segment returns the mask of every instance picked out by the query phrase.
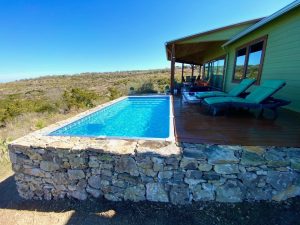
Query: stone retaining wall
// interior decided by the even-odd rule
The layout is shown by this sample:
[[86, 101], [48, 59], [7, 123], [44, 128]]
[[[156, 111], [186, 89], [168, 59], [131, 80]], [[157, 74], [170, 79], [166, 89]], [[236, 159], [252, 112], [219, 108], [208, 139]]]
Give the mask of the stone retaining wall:
[[9, 146], [10, 156], [15, 174], [15, 178], [20, 196], [27, 199], [44, 199], [73, 198], [84, 200], [90, 197], [103, 198], [114, 201], [128, 200], [133, 201], [141, 201], [170, 202], [174, 204], [185, 204], [194, 201], [207, 201], [234, 202], [258, 200], [271, 200], [280, 201], [300, 194], [300, 148], [252, 147], [208, 145], [181, 143], [177, 146], [173, 143], [152, 141], [137, 141], [105, 140], [56, 137], [51, 137], [53, 142], [49, 143], [41, 138], [33, 140], [19, 140]]

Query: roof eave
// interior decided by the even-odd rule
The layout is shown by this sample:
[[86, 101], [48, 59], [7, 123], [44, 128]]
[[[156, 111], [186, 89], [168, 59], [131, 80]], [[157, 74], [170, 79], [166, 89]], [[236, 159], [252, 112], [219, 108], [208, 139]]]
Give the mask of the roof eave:
[[233, 24], [227, 26], [221, 27], [207, 31], [206, 31], [199, 33], [187, 36], [186, 36], [182, 38], [171, 40], [166, 42], [166, 45], [172, 44], [178, 42], [188, 40], [192, 38], [198, 37], [199, 36], [204, 35], [215, 32], [222, 30], [223, 30], [238, 26], [245, 24], [252, 23], [257, 21], [257, 22], [263, 19], [264, 17], [260, 18], [259, 18], [246, 21], [234, 24]]

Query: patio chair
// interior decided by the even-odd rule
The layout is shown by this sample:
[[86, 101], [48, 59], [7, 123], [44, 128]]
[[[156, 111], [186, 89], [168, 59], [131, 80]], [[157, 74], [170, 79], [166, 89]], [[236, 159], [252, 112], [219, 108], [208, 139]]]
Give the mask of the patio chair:
[[215, 97], [237, 97], [239, 96], [247, 90], [251, 85], [255, 83], [256, 80], [255, 79], [251, 79], [245, 78], [247, 79], [244, 79], [236, 86], [230, 91], [228, 93], [220, 91], [216, 91], [200, 92], [195, 93], [196, 98], [203, 100], [204, 98]]
[[263, 116], [264, 109], [269, 109], [273, 111], [275, 120], [277, 117], [277, 111], [278, 107], [284, 106], [290, 104], [290, 101], [279, 99], [274, 98], [271, 96], [277, 92], [286, 85], [285, 81], [281, 80], [265, 80], [261, 85], [244, 98], [238, 97], [219, 97], [205, 98], [203, 103], [209, 107], [209, 110], [213, 110], [213, 115], [216, 115], [219, 110], [229, 109], [233, 107], [236, 108], [257, 109], [261, 110], [260, 111], [257, 117]]
[[191, 76], [186, 76], [185, 81], [186, 82], [188, 83], [191, 82]]
[[[220, 91], [209, 91], [195, 92], [189, 93], [191, 92], [183, 92], [182, 95], [185, 102], [190, 103], [201, 103], [204, 98], [215, 97], [235, 97], [240, 96], [243, 94], [245, 94], [245, 91], [257, 80], [253, 79], [243, 79], [239, 84], [230, 91], [228, 93]], [[206, 89], [208, 88], [206, 87], [205, 87]]]

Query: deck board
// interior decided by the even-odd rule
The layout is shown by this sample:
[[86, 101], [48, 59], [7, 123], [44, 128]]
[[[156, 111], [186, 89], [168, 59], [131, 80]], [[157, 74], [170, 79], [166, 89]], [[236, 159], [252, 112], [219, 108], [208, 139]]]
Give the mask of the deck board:
[[212, 116], [208, 114], [206, 109], [198, 104], [194, 105], [183, 103], [180, 97], [176, 97], [173, 99], [174, 107], [175, 133], [177, 141], [196, 143], [218, 144], [241, 145], [272, 146], [279, 146], [300, 147], [300, 113], [293, 112], [285, 109], [280, 109], [278, 118], [274, 121], [269, 119], [256, 119], [251, 113], [232, 113], [228, 115]]

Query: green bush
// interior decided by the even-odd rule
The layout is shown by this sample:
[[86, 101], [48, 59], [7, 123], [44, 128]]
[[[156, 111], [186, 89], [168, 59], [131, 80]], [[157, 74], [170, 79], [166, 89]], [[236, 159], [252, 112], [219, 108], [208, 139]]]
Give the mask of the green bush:
[[4, 161], [9, 161], [8, 150], [7, 140], [2, 140], [0, 137], [0, 162], [2, 163]]
[[46, 125], [45, 121], [41, 120], [38, 120], [35, 125], [35, 126], [37, 129], [41, 129], [45, 127]]
[[57, 104], [51, 104], [53, 103], [42, 101], [44, 102], [36, 102], [35, 105], [35, 112], [42, 113], [46, 112], [48, 113], [52, 113], [57, 111]]
[[1, 111], [0, 112], [0, 122], [3, 123], [4, 123], [8, 120], [20, 115], [24, 112], [26, 112], [31, 111], [28, 109], [32, 107], [30, 103], [26, 101], [18, 99], [13, 98], [12, 96], [8, 96], [8, 97], [0, 102]]
[[143, 94], [150, 93], [157, 93], [156, 89], [155, 91], [154, 88], [154, 84], [150, 81], [146, 81], [146, 82], [142, 84], [140, 88], [138, 88], [137, 92]]
[[108, 87], [108, 89], [107, 89], [109, 92], [109, 99], [112, 100], [113, 100], [123, 95], [122, 94], [119, 90], [114, 87]]
[[73, 88], [73, 89], [65, 91], [62, 97], [63, 101], [66, 105], [68, 110], [70, 110], [72, 108], [77, 108], [77, 109], [86, 107], [90, 108], [95, 106], [93, 102], [98, 99], [99, 99], [99, 97], [95, 92], [84, 89], [77, 88]]
[[31, 99], [21, 98], [20, 96], [14, 95], [9, 95], [4, 99], [0, 100], [0, 127], [5, 125], [6, 122], [22, 114], [27, 113], [33, 112], [42, 113], [46, 112], [49, 113], [56, 112], [57, 108], [54, 103], [51, 103], [44, 99]]

